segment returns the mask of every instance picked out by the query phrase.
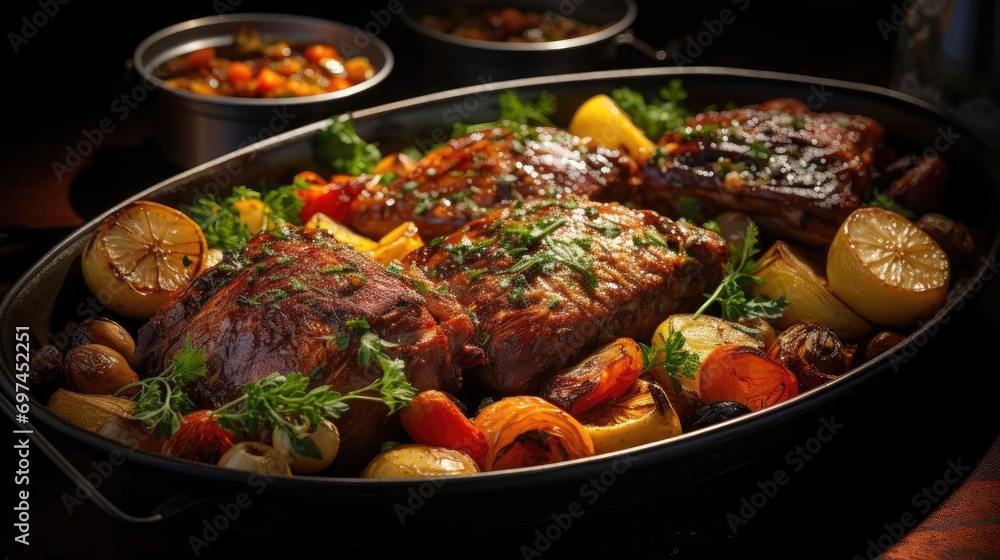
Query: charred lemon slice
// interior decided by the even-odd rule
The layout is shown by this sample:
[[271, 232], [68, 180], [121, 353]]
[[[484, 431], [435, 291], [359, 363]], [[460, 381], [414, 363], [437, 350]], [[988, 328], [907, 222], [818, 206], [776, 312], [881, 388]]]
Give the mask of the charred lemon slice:
[[827, 277], [831, 290], [854, 311], [869, 321], [882, 325], [900, 327], [912, 325], [918, 321], [931, 318], [944, 304], [950, 284], [950, 263], [944, 251], [930, 236], [905, 217], [890, 210], [873, 207], [865, 207], [854, 211], [842, 224], [829, 248], [827, 262]]
[[84, 248], [81, 259], [82, 271], [85, 283], [104, 305], [123, 316], [138, 318], [149, 318], [172, 296], [183, 291], [205, 269], [208, 250], [206, 239], [199, 225], [179, 210], [152, 201], [136, 201], [113, 213], [103, 220]]
[[621, 397], [607, 401], [579, 415], [578, 418], [593, 441], [595, 454], [617, 451], [673, 437], [681, 434], [680, 420], [662, 387], [655, 382], [640, 378]]
[[646, 162], [653, 152], [656, 146], [647, 136], [616, 103], [610, 96], [599, 94], [585, 101], [574, 114], [568, 127], [570, 133], [580, 137], [590, 137], [599, 145], [615, 149], [622, 149], [640, 163]]

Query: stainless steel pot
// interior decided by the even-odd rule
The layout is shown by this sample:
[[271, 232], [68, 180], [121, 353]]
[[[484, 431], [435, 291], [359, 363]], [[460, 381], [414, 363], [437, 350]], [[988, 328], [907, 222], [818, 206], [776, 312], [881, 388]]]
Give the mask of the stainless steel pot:
[[[616, 39], [628, 31], [639, 14], [635, 0], [511, 0], [501, 3], [491, 0], [430, 0], [407, 4], [400, 18], [418, 36], [422, 47], [423, 65], [430, 79], [440, 86], [452, 87], [487, 83], [501, 80], [606, 69], [622, 43]], [[612, 23], [595, 33], [563, 40], [539, 42], [505, 42], [470, 39], [432, 29], [420, 21], [425, 14], [449, 14], [453, 8], [459, 7], [474, 12], [503, 6], [538, 12], [550, 12], [595, 24]]]
[[[346, 24], [305, 16], [264, 13], [246, 13], [214, 16], [190, 20], [162, 29], [143, 40], [134, 51], [133, 64], [148, 88], [156, 92], [158, 105], [155, 126], [155, 139], [166, 158], [184, 168], [192, 167], [277, 134], [345, 111], [362, 107], [371, 100], [371, 93], [392, 71], [394, 60], [392, 52], [383, 41]], [[170, 87], [152, 73], [164, 61], [198, 49], [233, 44], [235, 32], [243, 25], [249, 25], [259, 30], [262, 36], [285, 39], [292, 42], [319, 41], [334, 45], [346, 56], [367, 56], [377, 70], [373, 77], [348, 89], [312, 96], [285, 98], [254, 98], [212, 97]]]

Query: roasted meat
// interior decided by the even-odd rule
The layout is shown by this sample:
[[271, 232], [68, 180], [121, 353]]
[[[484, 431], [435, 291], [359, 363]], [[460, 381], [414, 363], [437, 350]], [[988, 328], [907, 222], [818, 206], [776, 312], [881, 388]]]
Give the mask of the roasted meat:
[[649, 341], [658, 323], [670, 313], [692, 311], [721, 280], [729, 250], [721, 236], [685, 222], [671, 220], [650, 211], [632, 209], [617, 203], [599, 203], [580, 197], [566, 197], [560, 200], [538, 199], [502, 209], [408, 255], [404, 264], [444, 284], [459, 302], [474, 313], [477, 323], [476, 340], [486, 352], [486, 363], [472, 370], [485, 389], [505, 394], [535, 393], [542, 382], [560, 369], [577, 362], [601, 344], [621, 336]]
[[641, 172], [634, 160], [622, 152], [601, 147], [558, 129], [545, 127], [524, 127], [516, 129], [493, 127], [455, 138], [421, 158], [412, 172], [400, 176], [387, 186], [376, 183], [368, 184], [351, 205], [352, 226], [363, 234], [378, 239], [405, 221], [414, 221], [425, 239], [451, 233], [466, 223], [519, 200], [575, 194], [606, 201], [627, 201], [641, 180]]
[[800, 101], [781, 99], [751, 107], [705, 112], [691, 116], [686, 131], [668, 133], [657, 142], [666, 152], [646, 165], [644, 188], [638, 191], [637, 205], [673, 216], [697, 214], [699, 219], [709, 219], [722, 211], [735, 210], [749, 214], [763, 231], [776, 237], [816, 245], [829, 243], [843, 220], [870, 197], [874, 175], [893, 156], [886, 146], [884, 127], [872, 118], [838, 112], [814, 112]]
[[[344, 326], [350, 320], [364, 318], [373, 334], [395, 346], [386, 345], [386, 355], [403, 360], [405, 376], [416, 389], [459, 390], [463, 370], [482, 361], [482, 351], [471, 343], [475, 326], [453, 298], [425, 288], [423, 281], [397, 275], [323, 231], [288, 228], [254, 236], [240, 252], [228, 254], [219, 265], [199, 277], [182, 296], [165, 304], [139, 331], [133, 360], [138, 372], [161, 372], [190, 335], [192, 345], [204, 351], [208, 373], [187, 390], [200, 407], [215, 408], [241, 395], [244, 385], [275, 372], [299, 372], [309, 376], [315, 385], [326, 384], [342, 394], [368, 385], [383, 374], [378, 364], [363, 368], [357, 357], [360, 336]], [[349, 472], [364, 465], [397, 430], [398, 421], [382, 403], [352, 400], [346, 413], [336, 421], [343, 442], [334, 467]], [[350, 343], [338, 349], [347, 333]]]

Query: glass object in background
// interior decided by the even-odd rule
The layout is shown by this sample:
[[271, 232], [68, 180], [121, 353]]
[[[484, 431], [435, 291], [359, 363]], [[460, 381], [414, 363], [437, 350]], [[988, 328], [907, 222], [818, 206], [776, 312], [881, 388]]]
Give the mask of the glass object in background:
[[907, 19], [899, 28], [891, 84], [893, 88], [939, 106], [973, 129], [983, 134], [987, 140], [1000, 147], [1000, 19], [1000, 3], [996, 0], [918, 0], [905, 2]]

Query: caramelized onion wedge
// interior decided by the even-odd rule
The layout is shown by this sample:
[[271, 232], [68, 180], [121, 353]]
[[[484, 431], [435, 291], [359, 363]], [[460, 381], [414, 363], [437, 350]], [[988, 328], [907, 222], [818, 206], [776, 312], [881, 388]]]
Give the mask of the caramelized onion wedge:
[[754, 294], [774, 299], [784, 295], [789, 302], [782, 316], [774, 320], [774, 327], [785, 329], [799, 322], [814, 322], [825, 326], [833, 331], [841, 340], [850, 340], [870, 332], [874, 327], [856, 313], [835, 295], [828, 283], [823, 271], [807, 260], [801, 252], [779, 240], [758, 261], [765, 264], [754, 274], [764, 280], [762, 284], [754, 285]]
[[620, 338], [596, 350], [580, 363], [558, 373], [546, 381], [541, 388], [541, 396], [574, 416], [584, 413], [602, 403], [619, 397], [630, 388], [643, 370], [643, 351], [635, 341], [627, 338]]
[[77, 393], [60, 387], [53, 394], [47, 404], [47, 409], [53, 413], [84, 429], [95, 432], [99, 430], [104, 423], [113, 417], [130, 418], [136, 404], [130, 399], [108, 395], [96, 395]]
[[560, 462], [595, 455], [594, 444], [582, 424], [568, 413], [541, 397], [524, 395], [505, 397], [482, 408], [475, 417], [474, 423], [485, 435], [489, 444], [489, 449], [483, 469], [490, 471], [526, 467]]
[[593, 441], [595, 453], [599, 454], [617, 451], [673, 437], [681, 434], [681, 425], [679, 417], [669, 401], [663, 388], [654, 381], [639, 378], [619, 397], [600, 404], [576, 418], [582, 423]]

